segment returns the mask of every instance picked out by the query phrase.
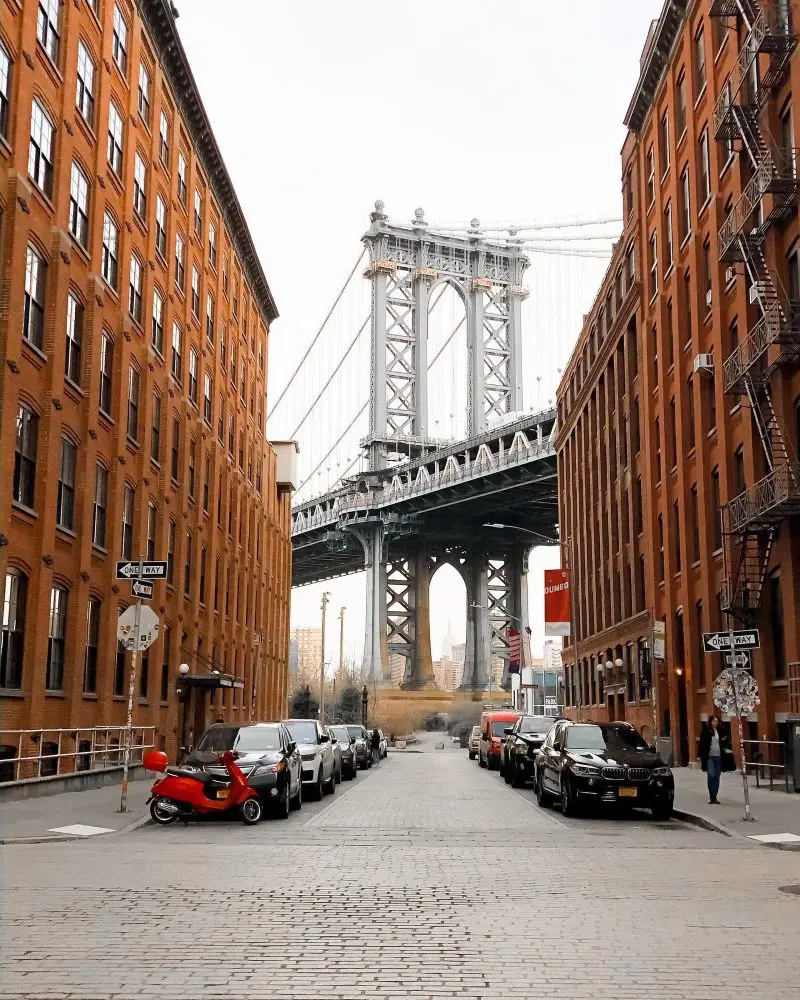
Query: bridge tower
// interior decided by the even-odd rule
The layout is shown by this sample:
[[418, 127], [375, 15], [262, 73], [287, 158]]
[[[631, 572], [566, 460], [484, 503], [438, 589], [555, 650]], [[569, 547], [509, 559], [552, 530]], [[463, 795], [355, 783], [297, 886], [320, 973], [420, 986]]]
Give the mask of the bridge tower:
[[[431, 437], [428, 421], [428, 320], [432, 293], [439, 284], [449, 282], [465, 305], [467, 335], [467, 423], [470, 440], [481, 434], [492, 423], [522, 408], [522, 369], [521, 302], [527, 293], [521, 284], [529, 262], [516, 238], [501, 241], [484, 239], [477, 219], [463, 236], [430, 231], [420, 208], [409, 225], [391, 223], [378, 200], [363, 239], [370, 257], [365, 276], [371, 283], [371, 353], [369, 433], [362, 443], [370, 470], [363, 479], [365, 488], [378, 481], [399, 451], [413, 459], [435, 450], [439, 443]], [[429, 584], [439, 556], [436, 539], [410, 545], [384, 521], [376, 519], [349, 527], [363, 545], [367, 578], [367, 604], [364, 664], [367, 679], [388, 681], [388, 654], [397, 652], [406, 658], [404, 688], [434, 686], [429, 627]], [[486, 688], [492, 656], [508, 650], [507, 631], [527, 624], [526, 565], [522, 547], [505, 554], [491, 551], [494, 540], [489, 536], [465, 547], [457, 565], [468, 588], [468, 625], [464, 686], [478, 691]], [[505, 681], [510, 685], [506, 663]]]

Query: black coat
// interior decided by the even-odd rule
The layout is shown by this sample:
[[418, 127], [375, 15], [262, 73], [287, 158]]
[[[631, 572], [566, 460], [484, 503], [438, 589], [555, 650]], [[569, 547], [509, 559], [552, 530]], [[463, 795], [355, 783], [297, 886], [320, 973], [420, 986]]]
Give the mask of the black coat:
[[[731, 771], [735, 770], [736, 765], [729, 735], [718, 726], [718, 731], [720, 743], [722, 771]], [[712, 730], [709, 724], [705, 723], [700, 735], [699, 748], [702, 770], [706, 770], [712, 738]]]

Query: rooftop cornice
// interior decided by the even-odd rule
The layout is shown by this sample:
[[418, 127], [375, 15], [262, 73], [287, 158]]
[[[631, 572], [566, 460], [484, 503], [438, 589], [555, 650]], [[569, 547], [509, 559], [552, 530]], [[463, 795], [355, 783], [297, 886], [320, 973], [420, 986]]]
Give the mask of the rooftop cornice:
[[638, 81], [623, 123], [635, 133], [639, 132], [651, 107], [657, 90], [668, 64], [672, 48], [684, 21], [690, 0], [665, 0], [663, 8], [649, 43]]
[[279, 315], [232, 181], [224, 162], [176, 27], [174, 8], [170, 0], [136, 0], [140, 14], [158, 52], [171, 86], [220, 206], [240, 260], [262, 312], [270, 323]]

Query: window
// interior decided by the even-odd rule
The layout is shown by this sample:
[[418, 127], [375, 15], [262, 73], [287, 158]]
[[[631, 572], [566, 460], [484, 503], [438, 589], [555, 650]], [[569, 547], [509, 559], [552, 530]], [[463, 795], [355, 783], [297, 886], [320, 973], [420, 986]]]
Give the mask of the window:
[[39, 417], [24, 404], [19, 404], [17, 411], [14, 470], [13, 481], [13, 501], [32, 509], [34, 506]]
[[710, 241], [707, 239], [703, 242], [701, 262], [702, 266], [703, 296], [706, 311], [710, 311], [712, 307], [712, 268], [710, 246]]
[[677, 424], [676, 403], [674, 395], [670, 400], [669, 408], [670, 424], [670, 462], [673, 469], [677, 466], [678, 455], [677, 446]]
[[28, 164], [28, 172], [31, 179], [49, 198], [52, 194], [53, 142], [54, 126], [38, 101], [34, 99], [32, 103], [32, 112]]
[[713, 377], [708, 377], [702, 381], [704, 404], [707, 426], [709, 432], [716, 427], [717, 421], [716, 399], [715, 382]]
[[684, 275], [684, 292], [683, 296], [684, 316], [684, 344], [690, 344], [692, 337], [692, 306], [691, 308], [692, 299], [690, 271], [687, 269]]
[[8, 53], [1, 41], [0, 44], [0, 136], [8, 139], [9, 112], [11, 81], [11, 61]]
[[75, 444], [71, 440], [62, 437], [61, 442], [60, 469], [57, 489], [56, 522], [60, 527], [72, 530], [74, 525], [75, 478], [77, 451]]
[[744, 461], [743, 446], [739, 445], [734, 454], [734, 483], [737, 496], [746, 491], [746, 479]]
[[648, 148], [646, 160], [647, 182], [647, 204], [648, 208], [654, 202], [655, 196], [655, 159], [653, 147]]
[[109, 104], [108, 138], [107, 149], [107, 160], [113, 171], [120, 177], [122, 173], [123, 151], [123, 119], [113, 99]]
[[176, 232], [175, 243], [175, 282], [177, 287], [183, 292], [185, 285], [184, 242], [182, 236]]
[[10, 568], [6, 571], [2, 611], [0, 622], [0, 689], [20, 689], [22, 685], [27, 589], [27, 577], [18, 569]]
[[169, 163], [169, 148], [170, 126], [169, 119], [163, 108], [160, 113], [159, 126], [159, 156], [161, 163], [168, 167]]
[[182, 336], [180, 327], [177, 321], [173, 321], [172, 338], [171, 373], [178, 383], [182, 384]]
[[235, 445], [235, 418], [233, 413], [231, 413], [229, 418], [228, 433], [228, 450], [230, 455], [233, 457]]
[[658, 290], [658, 267], [657, 244], [657, 233], [652, 232], [649, 242], [649, 297], [653, 299]]
[[164, 259], [166, 258], [167, 235], [166, 231], [167, 225], [167, 209], [166, 204], [160, 192], [156, 197], [156, 228], [155, 247], [160, 256]]
[[139, 697], [140, 701], [146, 701], [148, 697], [149, 681], [149, 647], [141, 653], [141, 662], [139, 678]]
[[[725, 157], [721, 159], [721, 173], [725, 171], [726, 166], [733, 156], [734, 152], [734, 141], [730, 136], [722, 140], [722, 145], [725, 151]], [[723, 100], [726, 114], [732, 103], [732, 91], [730, 79], [727, 79], [723, 87]]]
[[674, 570], [676, 573], [681, 572], [681, 555], [680, 532], [680, 517], [678, 500], [673, 502], [673, 521], [674, 551]]
[[101, 272], [103, 278], [111, 288], [116, 289], [118, 278], [118, 228], [116, 222], [109, 213], [105, 211], [104, 215]]
[[704, 31], [702, 25], [695, 37], [694, 54], [694, 72], [695, 94], [699, 97], [704, 90], [707, 82], [706, 69], [705, 48]]
[[178, 197], [181, 204], [185, 207], [186, 203], [187, 189], [186, 176], [187, 166], [185, 157], [183, 152], [179, 151], [178, 158]]
[[738, 348], [738, 323], [735, 317], [731, 322], [729, 326], [730, 352], [732, 355]]
[[706, 687], [706, 657], [703, 640], [703, 603], [701, 599], [695, 602], [695, 620], [696, 650], [695, 654], [696, 658], [695, 669], [698, 687], [702, 689]]
[[138, 370], [131, 364], [129, 367], [128, 390], [127, 421], [127, 434], [134, 441], [138, 441], [138, 424], [139, 390], [140, 378]]
[[185, 542], [184, 586], [184, 594], [189, 597], [191, 590], [192, 558], [192, 537], [191, 533], [187, 532]]
[[709, 198], [711, 193], [710, 178], [709, 149], [708, 129], [706, 128], [702, 133], [699, 142], [699, 200], [702, 207]]
[[168, 583], [172, 584], [174, 580], [174, 562], [176, 539], [176, 522], [170, 518], [168, 532], [167, 559], [167, 579]]
[[192, 268], [191, 291], [191, 306], [193, 315], [199, 319], [200, 313], [200, 275], [197, 267], [193, 264]]
[[215, 271], [217, 264], [216, 226], [213, 221], [210, 221], [209, 226], [209, 259], [210, 265]]
[[218, 556], [215, 563], [214, 582], [213, 604], [215, 612], [219, 610], [219, 588], [221, 568], [220, 567], [220, 560]]
[[634, 530], [637, 535], [641, 533], [643, 529], [643, 500], [641, 476], [636, 477], [634, 489]]
[[30, 243], [27, 248], [23, 327], [23, 338], [40, 350], [43, 345], [44, 314], [47, 265], [36, 249]]
[[682, 244], [691, 232], [690, 193], [689, 168], [687, 163], [681, 174], [679, 189], [679, 239]]
[[163, 344], [164, 332], [163, 319], [164, 301], [161, 293], [157, 288], [153, 288], [153, 304], [152, 309], [151, 332], [152, 345], [159, 354], [163, 354]]
[[226, 368], [227, 361], [226, 354], [226, 327], [223, 322], [221, 329], [220, 350], [219, 355], [220, 365], [224, 372]]
[[82, 247], [86, 248], [88, 240], [88, 213], [89, 181], [77, 163], [73, 162], [71, 169], [69, 214], [68, 227], [71, 234]]
[[661, 456], [660, 418], [656, 417], [654, 424], [655, 436], [655, 453], [656, 475], [656, 483], [660, 482], [662, 477]]
[[676, 131], [678, 142], [686, 131], [687, 123], [687, 106], [685, 73], [682, 71], [676, 85]]
[[87, 604], [86, 642], [83, 684], [83, 692], [87, 694], [95, 694], [97, 689], [97, 672], [101, 603], [98, 598], [90, 597]]
[[665, 275], [670, 271], [673, 265], [673, 248], [672, 225], [672, 208], [671, 201], [668, 201], [664, 210], [664, 271]]
[[138, 91], [138, 110], [141, 117], [145, 124], [149, 127], [150, 121], [150, 75], [145, 65], [141, 62], [139, 68]]
[[[228, 523], [227, 528], [229, 536], [232, 537], [233, 531], [233, 520], [235, 508], [235, 498], [233, 486], [229, 487], [228, 508]], [[227, 607], [226, 612], [227, 614]]]
[[669, 132], [669, 116], [668, 111], [665, 111], [661, 118], [659, 128], [659, 154], [662, 176], [668, 171], [670, 165]]
[[692, 537], [692, 559], [693, 563], [699, 562], [700, 558], [699, 510], [698, 503], [698, 490], [696, 484], [691, 487], [690, 494], [690, 517]]
[[657, 559], [658, 563], [659, 581], [663, 582], [665, 578], [665, 563], [664, 540], [664, 531], [663, 516], [660, 512], [657, 520], [658, 542], [658, 554]]
[[780, 116], [780, 140], [781, 150], [785, 159], [785, 165], [791, 177], [796, 178], [798, 173], [797, 164], [797, 154], [795, 142], [795, 134], [791, 104], [787, 104], [782, 110]]
[[80, 39], [78, 45], [77, 73], [76, 106], [79, 112], [89, 126], [93, 126], [95, 101], [94, 94], [94, 86], [95, 66], [87, 48]]
[[92, 539], [93, 544], [105, 548], [106, 540], [106, 518], [109, 474], [107, 469], [102, 465], [98, 463], [96, 467], [95, 488], [94, 493]]
[[[125, 649], [118, 641], [116, 649], [116, 653], [114, 675], [114, 683], [113, 692], [115, 697], [122, 697], [125, 689]], [[125, 609], [122, 605], [119, 609], [121, 614]]]
[[192, 438], [189, 443], [188, 470], [188, 493], [190, 498], [194, 499], [195, 493], [196, 477], [195, 473], [196, 465], [196, 441]]
[[128, 31], [127, 24], [118, 6], [115, 3], [113, 17], [112, 50], [112, 56], [120, 71], [125, 76], [127, 72], [127, 41]]
[[240, 398], [242, 403], [244, 404], [246, 399], [246, 394], [247, 376], [245, 359], [243, 356], [240, 361]]
[[693, 377], [691, 374], [687, 379], [687, 413], [688, 435], [688, 445], [690, 451], [694, 449], [696, 445], [696, 427], [695, 423], [696, 415], [694, 396]]
[[207, 424], [211, 427], [213, 416], [213, 406], [212, 401], [213, 387], [211, 375], [207, 372], [204, 375], [204, 418]]
[[171, 627], [165, 626], [162, 631], [163, 638], [162, 649], [162, 662], [160, 684], [160, 699], [162, 703], [168, 701], [169, 695], [169, 688], [171, 641]]
[[141, 325], [142, 317], [142, 301], [143, 267], [138, 257], [132, 254], [130, 261], [129, 284], [129, 304], [128, 302], [129, 313], [136, 323]]
[[244, 431], [240, 429], [239, 436], [238, 461], [239, 468], [242, 469], [244, 468]]
[[123, 559], [131, 559], [133, 550], [133, 530], [134, 510], [135, 492], [133, 487], [126, 483], [123, 494], [122, 515], [121, 554]]
[[148, 508], [146, 546], [146, 558], [149, 560], [155, 560], [155, 539], [156, 533], [157, 511], [156, 505], [153, 501], [149, 501]]
[[235, 389], [236, 374], [237, 372], [236, 361], [236, 346], [235, 342], [231, 342], [230, 361], [230, 380]]
[[226, 411], [225, 400], [223, 396], [221, 403], [218, 417], [217, 434], [218, 439], [221, 444], [224, 442], [224, 438]]
[[665, 330], [664, 341], [664, 354], [665, 370], [669, 371], [672, 367], [674, 363], [674, 335], [673, 308], [672, 299], [667, 300], [666, 309]]
[[151, 440], [151, 457], [154, 461], [159, 462], [160, 458], [161, 430], [162, 412], [162, 403], [161, 396], [154, 390], [152, 398]]
[[112, 392], [113, 343], [108, 335], [104, 333], [101, 341], [100, 366], [99, 409], [107, 414], [111, 414]]
[[200, 555], [199, 578], [199, 599], [201, 604], [205, 604], [206, 576], [206, 569], [207, 551], [205, 546], [202, 545]]
[[206, 454], [204, 465], [203, 488], [202, 493], [203, 511], [208, 514], [209, 506], [210, 477], [211, 465], [210, 457]]
[[58, 65], [60, 43], [59, 22], [59, 14], [60, 0], [39, 0], [37, 22], [37, 38], [53, 63]]
[[138, 151], [135, 153], [134, 168], [133, 201], [134, 210], [140, 219], [144, 219], [146, 214], [146, 169], [144, 159]]
[[188, 392], [190, 400], [196, 404], [198, 391], [198, 358], [196, 350], [191, 348], [189, 358], [189, 375]]
[[719, 467], [715, 467], [712, 472], [711, 479], [710, 502], [712, 522], [712, 528], [713, 550], [716, 551], [722, 549], [722, 529], [720, 505], [720, 478]]
[[180, 419], [176, 414], [173, 418], [172, 433], [171, 458], [171, 476], [173, 480], [179, 481], [179, 460], [180, 438]]
[[774, 679], [779, 680], [786, 678], [786, 662], [785, 629], [780, 576], [780, 572], [776, 571], [769, 576], [769, 590], [770, 622], [774, 671]]
[[194, 227], [195, 233], [198, 238], [202, 239], [202, 200], [200, 192], [196, 187], [194, 193]]
[[213, 293], [209, 292], [207, 294], [206, 317], [206, 336], [210, 343], [214, 343], [215, 326], [214, 319], [215, 305]]
[[65, 650], [68, 591], [60, 586], [52, 586], [50, 599], [48, 651], [46, 669], [46, 690], [59, 691], [63, 689], [64, 658]]

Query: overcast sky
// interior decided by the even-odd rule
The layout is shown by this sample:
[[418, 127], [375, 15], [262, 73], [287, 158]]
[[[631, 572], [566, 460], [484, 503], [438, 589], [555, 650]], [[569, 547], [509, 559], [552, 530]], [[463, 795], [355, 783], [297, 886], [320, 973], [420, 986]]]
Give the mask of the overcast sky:
[[[622, 120], [638, 75], [638, 61], [651, 19], [658, 16], [662, 0], [572, 0], [569, 4], [527, 0], [429, 0], [278, 3], [261, 0], [179, 0], [178, 26], [223, 155], [235, 185], [280, 312], [269, 345], [270, 393], [280, 390], [351, 268], [375, 198], [383, 198], [391, 218], [410, 219], [417, 204], [425, 208], [428, 220], [569, 219], [619, 216], [621, 209], [619, 153], [625, 135]], [[528, 331], [525, 383], [537, 381], [532, 359], [545, 360], [548, 394], [580, 328], [580, 315], [589, 307], [605, 264], [590, 260], [565, 282], [541, 259], [533, 259], [528, 284], [541, 289], [558, 330]], [[331, 611], [347, 605], [346, 650], [360, 657], [363, 634], [364, 577], [358, 576], [293, 592], [292, 623], [317, 624], [322, 589], [332, 591]], [[457, 640], [464, 635], [463, 588], [441, 570], [432, 584], [432, 640], [436, 657], [450, 617]], [[557, 564], [557, 551], [535, 550], [530, 578], [534, 655], [542, 644], [542, 567]], [[328, 652], [334, 665], [338, 655], [338, 628], [333, 628]]]

